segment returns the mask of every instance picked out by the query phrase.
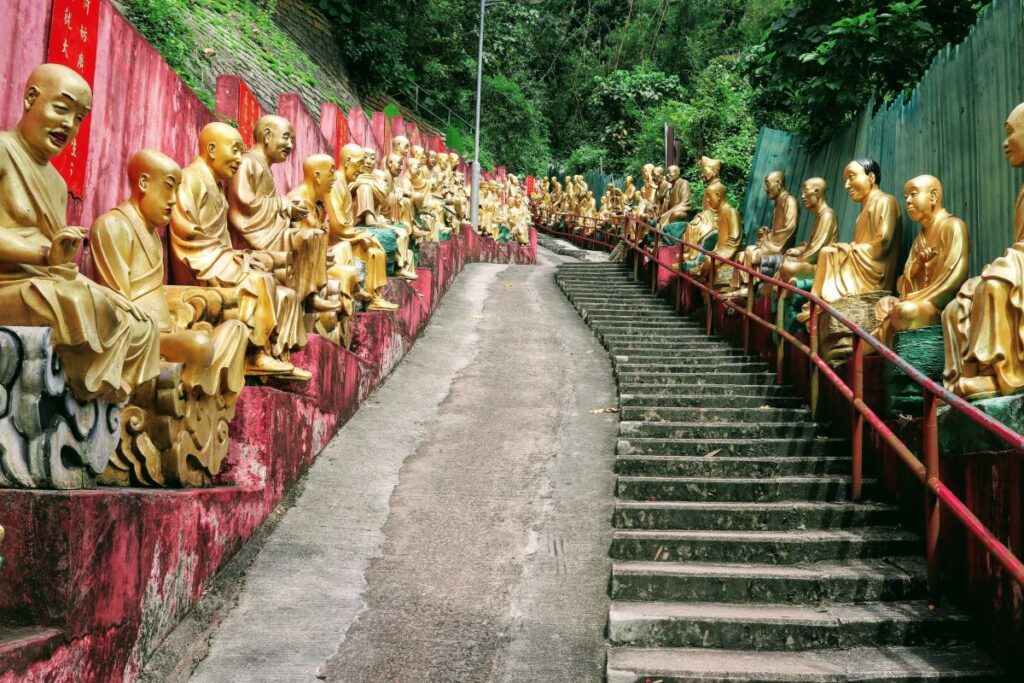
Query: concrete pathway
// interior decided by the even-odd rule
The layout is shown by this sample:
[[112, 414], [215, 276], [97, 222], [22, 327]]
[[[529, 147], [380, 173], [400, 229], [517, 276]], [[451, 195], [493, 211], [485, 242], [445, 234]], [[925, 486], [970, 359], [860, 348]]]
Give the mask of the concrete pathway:
[[427, 331], [389, 379], [339, 433], [310, 470], [303, 493], [281, 519], [250, 568], [234, 607], [215, 631], [206, 656], [191, 679], [201, 683], [231, 681], [599, 681], [603, 675], [613, 469], [617, 416], [591, 411], [617, 404], [608, 358], [556, 287], [551, 273], [560, 258], [542, 250], [540, 266], [470, 265], [440, 305]]

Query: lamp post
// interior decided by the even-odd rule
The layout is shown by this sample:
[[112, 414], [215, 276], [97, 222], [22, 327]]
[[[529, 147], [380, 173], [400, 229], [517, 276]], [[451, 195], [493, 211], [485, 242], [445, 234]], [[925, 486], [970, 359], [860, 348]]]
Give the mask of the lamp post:
[[475, 114], [474, 145], [474, 155], [471, 171], [471, 222], [473, 231], [478, 233], [479, 223], [479, 202], [480, 168], [479, 156], [480, 144], [481, 109], [482, 78], [485, 11], [487, 7], [507, 2], [511, 4], [517, 2], [534, 5], [538, 4], [544, 0], [480, 0], [480, 15]]

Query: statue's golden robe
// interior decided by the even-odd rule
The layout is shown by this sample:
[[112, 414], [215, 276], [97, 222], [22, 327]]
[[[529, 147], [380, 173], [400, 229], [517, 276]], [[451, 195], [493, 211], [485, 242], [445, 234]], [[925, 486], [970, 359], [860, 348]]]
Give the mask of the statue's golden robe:
[[302, 301], [318, 291], [327, 284], [326, 260], [327, 236], [322, 230], [291, 227], [291, 203], [286, 196], [278, 194], [269, 163], [253, 149], [243, 155], [240, 168], [229, 183], [229, 200], [228, 223], [238, 236], [250, 247], [257, 250], [291, 252], [293, 256], [293, 274], [288, 283]]
[[1014, 235], [1015, 243], [1001, 256], [984, 268], [981, 275], [967, 280], [942, 315], [946, 358], [943, 380], [950, 389], [964, 374], [964, 364], [982, 365], [991, 368], [999, 394], [1006, 395], [1024, 390], [1024, 185], [1015, 204]]
[[296, 293], [289, 288], [278, 285], [274, 275], [259, 269], [247, 252], [233, 249], [227, 223], [228, 206], [222, 189], [205, 163], [198, 159], [183, 169], [182, 179], [170, 224], [172, 254], [177, 264], [202, 284], [236, 289], [239, 296], [240, 317], [250, 328], [250, 343], [258, 347], [267, 347], [275, 357], [288, 350], [306, 345], [306, 333]]
[[175, 339], [175, 346], [184, 350], [182, 380], [187, 388], [199, 387], [206, 395], [215, 395], [224, 389], [237, 394], [244, 384], [244, 363], [248, 340], [248, 329], [243, 322], [236, 320], [224, 321], [208, 332], [181, 329], [175, 322], [170, 311], [164, 283], [165, 275], [163, 247], [158, 234], [148, 229], [142, 217], [134, 206], [127, 202], [99, 217], [90, 232], [91, 253], [98, 281], [127, 298], [151, 315], [157, 322], [162, 337], [168, 334]]
[[843, 297], [892, 289], [897, 269], [902, 213], [894, 196], [878, 191], [863, 207], [856, 220], [853, 243], [838, 243], [824, 247], [819, 256], [812, 293], [830, 303]]
[[[123, 402], [137, 386], [156, 377], [159, 372], [158, 331], [153, 319], [127, 299], [83, 277], [74, 263], [53, 266], [1, 263], [0, 268], [0, 324], [51, 327], [54, 346], [65, 365], [65, 373], [72, 391], [81, 400], [99, 398], [112, 402]], [[28, 154], [15, 132], [1, 132], [0, 141], [0, 235], [13, 234], [40, 248], [50, 246], [52, 237], [66, 226], [66, 184], [50, 163], [41, 164]]]

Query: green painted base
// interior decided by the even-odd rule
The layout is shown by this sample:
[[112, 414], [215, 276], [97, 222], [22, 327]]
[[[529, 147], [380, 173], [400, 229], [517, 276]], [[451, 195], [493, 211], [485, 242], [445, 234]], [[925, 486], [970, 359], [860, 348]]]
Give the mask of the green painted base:
[[663, 237], [661, 242], [662, 246], [669, 246], [669, 247], [678, 245], [688, 224], [685, 222], [674, 222], [667, 225], [661, 230], [668, 235], [671, 235], [674, 239]]
[[[906, 361], [934, 381], [941, 381], [944, 364], [944, 344], [941, 326], [930, 326], [896, 334], [893, 343], [893, 350]], [[885, 407], [887, 416], [892, 417], [903, 415], [914, 417], [921, 415], [923, 401], [921, 388], [901, 370], [890, 363], [886, 363], [883, 376], [886, 393]]]
[[[946, 407], [941, 407], [938, 414], [939, 436], [939, 451], [943, 457], [983, 452], [996, 452], [1008, 450], [1008, 446], [1000, 439], [992, 435], [986, 430], [976, 425], [961, 414]], [[1024, 393], [1014, 395], [980, 400], [971, 403], [975, 408], [997, 420], [1018, 433], [1024, 433]]]
[[386, 254], [387, 262], [387, 275], [393, 275], [396, 267], [397, 239], [397, 235], [394, 230], [387, 228], [367, 227], [365, 229], [374, 235], [378, 240]]

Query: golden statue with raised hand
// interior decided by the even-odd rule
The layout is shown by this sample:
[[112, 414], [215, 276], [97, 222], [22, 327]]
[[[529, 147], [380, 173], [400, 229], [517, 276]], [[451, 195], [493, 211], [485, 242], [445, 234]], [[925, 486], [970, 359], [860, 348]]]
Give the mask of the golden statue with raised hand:
[[332, 253], [335, 261], [330, 273], [333, 278], [336, 269], [348, 263], [351, 256], [361, 260], [366, 268], [363, 286], [367, 294], [358, 298], [368, 299], [367, 309], [371, 311], [394, 312], [398, 306], [384, 298], [384, 290], [387, 285], [387, 254], [371, 231], [358, 229], [355, 224], [353, 197], [350, 187], [363, 172], [364, 153], [363, 148], [351, 143], [343, 146], [340, 153], [342, 165], [335, 173], [333, 186], [326, 200], [326, 212]]
[[[717, 228], [718, 220], [717, 210], [711, 208], [707, 188], [719, 181], [721, 164], [719, 160], [702, 156], [699, 163], [702, 181], [706, 187], [702, 199], [702, 210], [692, 219], [683, 232], [683, 241], [700, 247]], [[680, 258], [681, 263], [685, 269], [691, 268], [702, 260], [703, 255], [694, 249], [684, 245]]]
[[279, 376], [304, 381], [312, 377], [309, 372], [293, 366], [287, 359], [288, 352], [306, 345], [306, 332], [298, 299], [294, 290], [278, 284], [274, 271], [287, 269], [291, 256], [284, 252], [246, 251], [233, 249], [227, 222], [228, 204], [221, 185], [238, 171], [245, 146], [238, 131], [227, 124], [216, 122], [207, 125], [201, 130], [198, 157], [184, 169], [170, 223], [172, 266], [176, 281], [182, 282], [194, 279], [203, 285], [220, 288], [224, 295], [237, 302], [238, 318], [248, 326], [251, 352], [247, 358], [246, 374]]
[[689, 183], [686, 179], [682, 178], [680, 169], [678, 165], [670, 165], [666, 181], [668, 188], [664, 202], [664, 206], [658, 221], [659, 227], [663, 229], [667, 225], [685, 220], [691, 208], [691, 195]]
[[[715, 212], [717, 219], [717, 241], [713, 252], [717, 257], [733, 260], [742, 242], [742, 222], [739, 212], [726, 200], [727, 189], [720, 181], [716, 181], [707, 186], [705, 193], [709, 209]], [[720, 262], [716, 262], [714, 286], [719, 289], [728, 286], [731, 280], [730, 269]], [[709, 267], [709, 259], [705, 259], [694, 271], [698, 276], [706, 273]]]
[[255, 144], [243, 155], [240, 167], [229, 182], [228, 191], [229, 208], [228, 221], [235, 234], [254, 250], [286, 252], [292, 254], [292, 270], [282, 283], [294, 289], [303, 303], [313, 312], [337, 311], [341, 305], [324, 297], [320, 292], [327, 284], [327, 237], [322, 230], [291, 226], [306, 218], [306, 211], [278, 193], [271, 169], [271, 165], [285, 162], [293, 151], [295, 134], [291, 124], [281, 116], [267, 115], [258, 120], [254, 129]]
[[66, 226], [67, 187], [50, 161], [73, 142], [92, 106], [92, 90], [80, 75], [62, 65], [44, 64], [32, 70], [25, 89], [23, 114], [15, 129], [0, 134], [0, 324], [52, 328], [51, 340], [64, 365], [66, 377], [73, 393], [80, 400], [99, 398], [112, 403], [121, 403], [140, 385], [158, 376], [159, 370], [159, 342], [156, 322], [144, 311], [120, 295], [81, 276], [74, 261], [84, 235], [82, 228]]
[[391, 191], [389, 195], [389, 209], [387, 215], [390, 220], [410, 227], [413, 231], [413, 237], [424, 237], [426, 232], [419, 229], [415, 220], [412, 185], [409, 174], [403, 174], [404, 160], [399, 154], [391, 153], [385, 159], [385, 167], [391, 178]]
[[[403, 194], [408, 191], [411, 202], [410, 208], [414, 216], [419, 216], [428, 229], [424, 230], [419, 228], [416, 220], [412, 220], [415, 237], [436, 243], [442, 239], [442, 234], [447, 235], [448, 230], [445, 224], [444, 204], [440, 198], [436, 196], [432, 190], [432, 185], [426, 167], [414, 158], [408, 161], [408, 173], [400, 187]], [[392, 205], [397, 209], [403, 208], [401, 203]], [[390, 196], [395, 197], [395, 189]]]
[[415, 272], [415, 262], [409, 246], [410, 230], [400, 225], [390, 223], [385, 217], [389, 196], [385, 173], [376, 174], [376, 150], [364, 146], [361, 172], [350, 186], [354, 204], [353, 216], [355, 225], [362, 226], [376, 237], [386, 251], [394, 254], [395, 272], [397, 276], [407, 280], [414, 280], [418, 278]]
[[823, 179], [815, 177], [805, 180], [802, 185], [801, 202], [805, 209], [814, 213], [811, 235], [809, 240], [785, 252], [778, 276], [783, 281], [794, 285], [798, 279], [813, 279], [819, 254], [823, 247], [836, 241], [838, 237], [838, 223], [835, 212], [828, 204], [826, 196], [827, 184]]
[[249, 333], [247, 326], [237, 319], [224, 319], [227, 307], [221, 296], [209, 288], [165, 286], [164, 250], [158, 231], [169, 223], [182, 177], [180, 166], [158, 151], [144, 150], [134, 155], [127, 166], [131, 197], [115, 209], [97, 218], [90, 232], [91, 252], [97, 280], [145, 310], [158, 323], [160, 355], [168, 364], [157, 379], [136, 391], [122, 413], [121, 436], [117, 452], [100, 478], [101, 483], [125, 485], [207, 485], [218, 471], [228, 449], [228, 426], [244, 381], [244, 369]]
[[[853, 243], [835, 243], [822, 248], [816, 270], [812, 293], [830, 303], [846, 297], [853, 297], [892, 290], [896, 269], [894, 265], [898, 256], [902, 215], [896, 198], [882, 191], [879, 186], [881, 171], [877, 162], [867, 158], [859, 158], [849, 163], [844, 170], [845, 186], [852, 200], [861, 204], [862, 209], [856, 220]], [[803, 322], [809, 319], [809, 310], [805, 308], [798, 318]]]
[[[965, 398], [973, 400], [999, 395], [1008, 395], [1024, 390], [1024, 301], [1021, 296], [1021, 288], [1024, 281], [1024, 185], [1016, 198], [1014, 218], [1014, 244], [1001, 256], [985, 267], [980, 276], [967, 280], [942, 315], [946, 356], [943, 380], [948, 389]], [[1011, 111], [1005, 124], [1007, 136], [1003, 144], [1004, 154], [1011, 168], [1024, 168], [1024, 102]]]
[[632, 208], [636, 201], [637, 190], [636, 189], [633, 176], [627, 175], [624, 180], [623, 197], [624, 208]]
[[[762, 226], [758, 230], [755, 244], [747, 247], [738, 257], [738, 262], [751, 268], [759, 268], [765, 257], [778, 256], [790, 246], [795, 236], [798, 219], [797, 200], [786, 190], [784, 173], [780, 171], [772, 171], [764, 179], [766, 197], [775, 203], [771, 226]], [[749, 286], [750, 275], [736, 268], [732, 285], [736, 288], [736, 296], [746, 295], [745, 288]]]
[[967, 278], [969, 267], [970, 238], [966, 223], [944, 208], [942, 186], [938, 178], [923, 174], [908, 181], [904, 188], [907, 212], [910, 218], [921, 225], [921, 231], [914, 240], [904, 270], [897, 283], [898, 297], [887, 296], [876, 303], [875, 312], [878, 327], [872, 333], [888, 346], [892, 346], [895, 333], [940, 324], [943, 309], [954, 297]]

